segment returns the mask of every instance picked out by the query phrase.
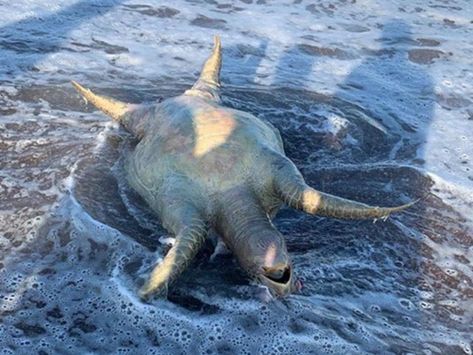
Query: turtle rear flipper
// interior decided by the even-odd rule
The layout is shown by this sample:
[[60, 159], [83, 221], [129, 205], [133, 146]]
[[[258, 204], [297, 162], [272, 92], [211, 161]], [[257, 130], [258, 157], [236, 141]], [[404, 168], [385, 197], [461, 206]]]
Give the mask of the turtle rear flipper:
[[183, 272], [196, 256], [198, 252], [204, 244], [208, 233], [208, 227], [206, 221], [202, 216], [202, 214], [186, 196], [183, 192], [184, 188], [180, 189], [178, 183], [177, 186], [169, 191], [161, 191], [159, 203], [161, 212], [160, 215], [163, 221], [165, 228], [175, 235], [176, 239], [174, 244], [168, 252], [161, 263], [155, 266], [148, 279], [139, 292], [140, 298], [147, 299], [155, 295], [163, 297], [167, 296], [168, 286]]
[[403, 205], [392, 207], [386, 207], [372, 206], [359, 202], [328, 194], [317, 190], [307, 185], [298, 169], [287, 157], [279, 156], [276, 160], [273, 170], [273, 185], [274, 191], [281, 199], [285, 203], [291, 207], [305, 212], [310, 214], [343, 219], [385, 219], [392, 213], [400, 212], [416, 203], [418, 200]]

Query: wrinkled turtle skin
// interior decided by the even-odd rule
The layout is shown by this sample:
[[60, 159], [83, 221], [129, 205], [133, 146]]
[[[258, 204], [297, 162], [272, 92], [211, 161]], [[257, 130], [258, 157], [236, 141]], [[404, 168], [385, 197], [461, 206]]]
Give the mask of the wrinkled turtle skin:
[[309, 187], [296, 167], [285, 155], [280, 133], [272, 125], [248, 113], [222, 106], [220, 98], [220, 84], [221, 50], [220, 39], [216, 37], [213, 51], [204, 65], [201, 75], [192, 88], [181, 95], [158, 103], [143, 105], [132, 105], [97, 95], [74, 82], [74, 86], [82, 96], [114, 119], [118, 121], [140, 141], [127, 160], [126, 168], [129, 184], [140, 194], [159, 217], [164, 227], [177, 238], [175, 243], [160, 264], [156, 265], [148, 280], [138, 293], [145, 299], [153, 295], [166, 295], [169, 286], [189, 264], [202, 246], [211, 228], [215, 230], [249, 275], [267, 287], [273, 295], [284, 296], [299, 288], [283, 236], [275, 228], [271, 221], [282, 204], [313, 214], [331, 217], [355, 219], [384, 218], [411, 205], [387, 208], [370, 206], [324, 193]]

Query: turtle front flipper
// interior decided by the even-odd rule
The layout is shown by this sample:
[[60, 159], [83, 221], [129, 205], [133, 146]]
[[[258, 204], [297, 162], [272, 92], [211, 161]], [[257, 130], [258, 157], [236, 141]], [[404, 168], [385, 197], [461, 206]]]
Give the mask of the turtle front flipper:
[[153, 295], [163, 296], [167, 296], [168, 287], [187, 267], [194, 258], [204, 243], [208, 230], [207, 224], [200, 214], [197, 209], [190, 204], [175, 199], [174, 201], [163, 201], [162, 220], [165, 221], [165, 226], [168, 230], [176, 235], [175, 243], [166, 255], [161, 263], [155, 266], [148, 279], [139, 292], [140, 298], [147, 299]]
[[191, 89], [186, 91], [184, 95], [200, 96], [220, 102], [220, 97], [219, 93], [220, 89], [220, 72], [222, 63], [221, 42], [219, 36], [214, 36], [214, 47], [212, 52], [204, 64], [200, 75], [198, 79]]
[[72, 81], [72, 85], [77, 91], [86, 101], [91, 103], [100, 110], [107, 115], [124, 126], [129, 132], [133, 134], [136, 138], [141, 139], [145, 131], [146, 111], [149, 110], [147, 106], [127, 103], [114, 99], [96, 94], [89, 89], [85, 88], [75, 81]]
[[369, 219], [386, 218], [392, 213], [399, 212], [413, 205], [418, 200], [404, 205], [392, 207], [385, 207], [373, 206], [321, 192], [307, 185], [298, 169], [289, 159], [283, 156], [278, 156], [273, 163], [273, 190], [280, 198], [285, 203], [289, 206], [311, 214], [343, 219]]
[[134, 105], [123, 102], [107, 97], [98, 95], [94, 93], [89, 89], [85, 88], [78, 83], [72, 80], [72, 84], [79, 94], [80, 94], [89, 102], [109, 116], [114, 120], [120, 122], [123, 116], [127, 113], [132, 109]]

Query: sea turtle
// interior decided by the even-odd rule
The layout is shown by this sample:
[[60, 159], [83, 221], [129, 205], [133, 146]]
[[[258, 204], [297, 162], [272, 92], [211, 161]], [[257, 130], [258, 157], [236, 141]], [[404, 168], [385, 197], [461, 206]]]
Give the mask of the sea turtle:
[[161, 263], [155, 266], [139, 294], [144, 298], [158, 294], [166, 295], [169, 284], [183, 272], [204, 243], [210, 229], [215, 231], [238, 260], [242, 268], [252, 277], [269, 288], [274, 295], [283, 296], [295, 291], [298, 285], [283, 237], [271, 222], [279, 208], [284, 204], [308, 213], [331, 217], [352, 219], [383, 218], [408, 207], [413, 203], [391, 208], [376, 207], [338, 197], [318, 191], [307, 185], [295, 165], [286, 157], [281, 136], [275, 127], [251, 114], [221, 105], [219, 76], [222, 61], [220, 38], [216, 36], [213, 51], [206, 61], [196, 83], [181, 95], [156, 103], [137, 105], [122, 102], [94, 94], [77, 83], [71, 83], [85, 99], [120, 123], [140, 141], [129, 156], [125, 167], [129, 183], [146, 201], [160, 219], [164, 227], [177, 238]]

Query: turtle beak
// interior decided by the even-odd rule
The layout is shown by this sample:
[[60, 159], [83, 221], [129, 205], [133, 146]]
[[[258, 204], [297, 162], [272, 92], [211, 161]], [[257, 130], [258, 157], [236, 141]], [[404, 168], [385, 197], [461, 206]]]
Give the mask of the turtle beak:
[[259, 281], [264, 285], [267, 286], [272, 294], [277, 297], [283, 297], [295, 291], [298, 291], [298, 283], [295, 278], [291, 265], [283, 265], [285, 266], [273, 267], [262, 267], [262, 272], [258, 276]]

